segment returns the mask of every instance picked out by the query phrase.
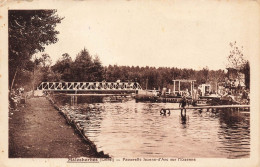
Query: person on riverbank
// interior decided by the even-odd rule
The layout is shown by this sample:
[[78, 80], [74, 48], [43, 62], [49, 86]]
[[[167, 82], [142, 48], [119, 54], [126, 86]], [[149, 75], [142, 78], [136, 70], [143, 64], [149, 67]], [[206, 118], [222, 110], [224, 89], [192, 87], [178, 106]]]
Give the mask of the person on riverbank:
[[183, 115], [183, 109], [184, 111], [186, 116], [186, 107], [188, 103], [186, 97], [187, 96], [183, 96], [183, 97], [179, 104], [179, 107], [181, 107], [181, 115]]

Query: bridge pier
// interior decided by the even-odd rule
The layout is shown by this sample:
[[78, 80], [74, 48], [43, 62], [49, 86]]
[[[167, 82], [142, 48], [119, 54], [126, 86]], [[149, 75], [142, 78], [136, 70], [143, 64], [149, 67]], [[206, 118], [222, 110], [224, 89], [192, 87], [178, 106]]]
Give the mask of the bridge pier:
[[77, 104], [77, 96], [71, 96], [71, 105], [73, 105], [73, 106]]
[[[77, 104], [78, 98], [78, 96], [77, 95], [73, 97], [75, 97], [75, 104]], [[77, 93], [77, 89], [75, 92], [76, 95]]]

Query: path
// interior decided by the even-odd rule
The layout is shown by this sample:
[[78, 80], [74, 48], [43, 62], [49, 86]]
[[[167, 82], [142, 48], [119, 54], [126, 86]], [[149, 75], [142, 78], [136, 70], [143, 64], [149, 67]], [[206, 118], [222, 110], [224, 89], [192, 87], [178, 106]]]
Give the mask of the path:
[[96, 150], [92, 149], [89, 143], [86, 143], [75, 131], [71, 126], [67, 124], [64, 117], [58, 113], [58, 111], [54, 109], [50, 102], [44, 97], [38, 97], [29, 99], [28, 100], [25, 107], [21, 107], [21, 111], [11, 111], [9, 119], [9, 158], [16, 158], [20, 157], [25, 158], [58, 158], [81, 157], [98, 157]]

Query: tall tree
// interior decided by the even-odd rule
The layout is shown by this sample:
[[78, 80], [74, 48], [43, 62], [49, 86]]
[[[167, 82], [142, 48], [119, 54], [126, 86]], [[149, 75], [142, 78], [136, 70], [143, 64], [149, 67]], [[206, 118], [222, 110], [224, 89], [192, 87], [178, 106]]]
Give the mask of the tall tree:
[[68, 53], [64, 53], [61, 58], [57, 61], [55, 65], [52, 66], [52, 70], [56, 73], [60, 73], [61, 75], [61, 80], [69, 82], [67, 81], [73, 81], [72, 68], [72, 63], [73, 63], [72, 59]]
[[90, 55], [88, 51], [84, 48], [76, 57], [75, 62], [74, 60], [72, 68], [74, 79], [74, 81], [80, 82], [85, 81], [93, 81], [92, 79], [91, 72], [93, 64], [91, 55]]
[[207, 66], [206, 67], [202, 69], [203, 78], [205, 81], [205, 83], [207, 83], [209, 74], [209, 70]]
[[243, 45], [240, 49], [237, 45], [236, 41], [232, 43], [230, 43], [231, 51], [230, 49], [230, 54], [228, 56], [228, 63], [227, 67], [230, 68], [234, 69], [233, 71], [237, 77], [241, 80], [239, 73], [243, 73], [245, 76], [245, 84], [248, 89], [250, 85], [250, 66], [249, 61], [245, 59], [243, 52]]
[[50, 67], [50, 66], [52, 63], [51, 57], [47, 54], [46, 53], [42, 54], [43, 55], [39, 58], [40, 64], [43, 65], [41, 66], [45, 68]]
[[246, 62], [246, 61], [243, 54], [243, 47], [239, 48], [237, 45], [236, 41], [234, 42], [229, 44], [231, 48], [230, 53], [228, 56], [228, 63], [227, 67], [237, 69], [235, 70], [239, 70], [243, 68]]
[[245, 75], [245, 82], [246, 88], [248, 88], [249, 90], [250, 86], [250, 66], [249, 61], [246, 61], [246, 62], [243, 68], [242, 67], [242, 71]]
[[16, 76], [18, 71], [24, 68], [27, 63], [31, 59], [32, 55], [38, 52], [44, 51], [46, 45], [49, 45], [58, 42], [57, 34], [59, 33], [55, 28], [58, 23], [60, 23], [63, 18], [61, 18], [56, 14], [57, 10], [9, 10], [8, 15], [8, 20], [9, 28], [8, 26], [9, 36], [9, 88], [12, 89]]
[[104, 79], [103, 72], [104, 74], [104, 69], [100, 60], [98, 56], [96, 55], [93, 60], [92, 72], [93, 80], [96, 81], [101, 81]]

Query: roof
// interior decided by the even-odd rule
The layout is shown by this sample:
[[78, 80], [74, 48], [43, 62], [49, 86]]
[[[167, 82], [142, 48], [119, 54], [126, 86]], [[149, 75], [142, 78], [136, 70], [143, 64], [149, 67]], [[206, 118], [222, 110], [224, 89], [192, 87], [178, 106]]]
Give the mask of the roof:
[[189, 80], [181, 79], [177, 79], [175, 80], [171, 80], [174, 81], [187, 82], [196, 82], [196, 80]]

